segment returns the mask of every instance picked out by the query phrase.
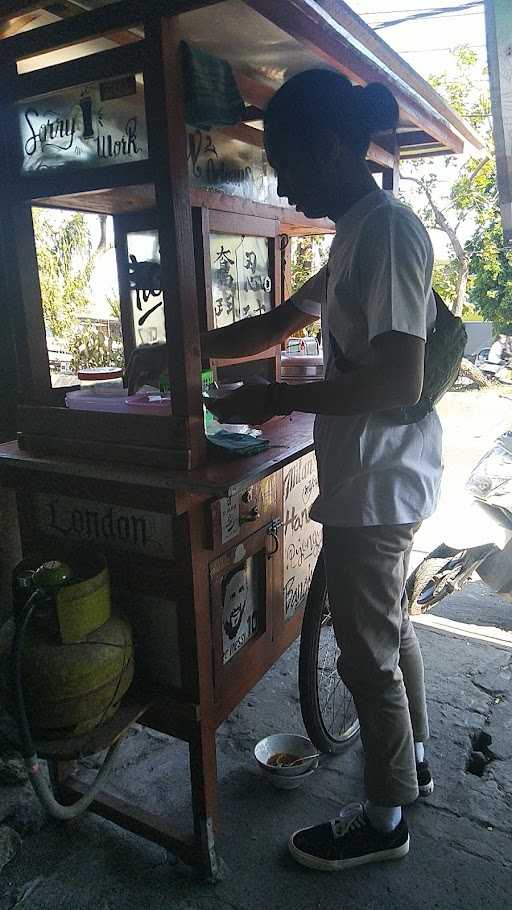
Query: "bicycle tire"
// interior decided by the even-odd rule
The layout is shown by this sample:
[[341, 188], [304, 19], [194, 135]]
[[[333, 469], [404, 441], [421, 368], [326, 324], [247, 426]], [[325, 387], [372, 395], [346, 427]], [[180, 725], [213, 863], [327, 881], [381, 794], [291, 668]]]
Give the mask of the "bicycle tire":
[[[320, 553], [312, 577], [305, 608], [300, 642], [299, 663], [299, 688], [301, 712], [308, 736], [319, 751], [325, 753], [338, 753], [344, 750], [349, 743], [353, 741], [359, 732], [359, 722], [351, 695], [336, 671], [336, 667], [332, 668], [331, 675], [336, 673], [336, 688], [346, 709], [338, 732], [329, 729], [321, 703], [319, 689], [319, 657], [322, 628], [327, 628], [326, 623], [328, 604], [325, 572], [322, 553]], [[334, 632], [331, 625], [331, 634], [334, 640]], [[333, 725], [335, 719], [333, 712]]]

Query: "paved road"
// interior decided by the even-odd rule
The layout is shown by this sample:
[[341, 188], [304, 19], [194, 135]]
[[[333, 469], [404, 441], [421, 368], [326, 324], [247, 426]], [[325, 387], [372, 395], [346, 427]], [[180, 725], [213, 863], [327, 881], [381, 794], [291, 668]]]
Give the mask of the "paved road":
[[[169, 862], [164, 851], [89, 815], [64, 827], [51, 822], [39, 833], [26, 836], [22, 851], [0, 877], [0, 910], [10, 910], [26, 888], [33, 888], [21, 905], [22, 910], [233, 910], [335, 910], [471, 910], [509, 908], [512, 873], [512, 609], [477, 582], [441, 604], [418, 627], [425, 660], [431, 723], [429, 752], [437, 786], [432, 797], [407, 812], [412, 833], [412, 851], [404, 860], [330, 876], [304, 871], [288, 858], [285, 847], [288, 834], [299, 826], [333, 817], [343, 803], [362, 796], [362, 755], [359, 741], [339, 757], [324, 758], [318, 771], [301, 791], [273, 791], [259, 776], [251, 756], [254, 743], [271, 732], [302, 730], [296, 683], [297, 652], [294, 646], [259, 684], [218, 732], [222, 832], [217, 842], [226, 867], [226, 879], [214, 888], [201, 885]], [[437, 542], [462, 494], [463, 481], [478, 456], [486, 450], [491, 439], [512, 421], [512, 407], [492, 392], [449, 396], [441, 408], [446, 428], [446, 472], [443, 498], [438, 516], [421, 531], [424, 547]], [[189, 821], [187, 798], [187, 754], [184, 745], [136, 727], [125, 744], [123, 756], [109, 786], [114, 794], [129, 794], [150, 810], [161, 811], [165, 806], [182, 821]], [[481, 778], [466, 772], [472, 736], [483, 730], [491, 734], [496, 757]], [[26, 814], [17, 813], [29, 831], [38, 818], [27, 790], [22, 791]], [[13, 811], [12, 788], [0, 790], [0, 822]]]

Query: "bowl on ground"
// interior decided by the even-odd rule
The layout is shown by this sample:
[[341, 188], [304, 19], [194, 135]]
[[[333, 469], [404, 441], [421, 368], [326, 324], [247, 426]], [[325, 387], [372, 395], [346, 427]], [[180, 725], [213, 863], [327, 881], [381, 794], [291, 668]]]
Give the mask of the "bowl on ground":
[[314, 766], [314, 767], [296, 776], [287, 776], [272, 774], [270, 774], [264, 771], [264, 775], [269, 781], [271, 785], [279, 789], [291, 790], [298, 788], [315, 772], [317, 765]]
[[[265, 738], [256, 744], [254, 751], [255, 759], [264, 772], [271, 777], [280, 778], [296, 779], [316, 769], [318, 762], [317, 751], [312, 742], [306, 737], [294, 734], [275, 734]], [[276, 765], [271, 763], [271, 759], [278, 754], [293, 756], [299, 762], [295, 765], [290, 764]]]

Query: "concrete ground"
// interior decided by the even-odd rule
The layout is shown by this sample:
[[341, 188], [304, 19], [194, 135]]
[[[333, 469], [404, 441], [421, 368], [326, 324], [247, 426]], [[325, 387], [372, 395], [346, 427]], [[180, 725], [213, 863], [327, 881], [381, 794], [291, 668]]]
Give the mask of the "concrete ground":
[[[256, 741], [272, 732], [302, 731], [296, 683], [297, 647], [292, 647], [243, 702], [218, 732], [218, 755], [222, 828], [217, 844], [225, 865], [225, 879], [215, 886], [203, 885], [170, 860], [164, 851], [89, 814], [65, 826], [52, 822], [43, 825], [28, 788], [0, 787], [0, 823], [10, 824], [23, 834], [23, 847], [0, 875], [0, 910], [202, 910], [220, 908], [227, 910], [346, 908], [353, 910], [463, 910], [511, 907], [512, 855], [512, 606], [493, 595], [477, 580], [417, 621], [425, 661], [431, 726], [429, 754], [437, 786], [431, 798], [407, 810], [412, 837], [410, 854], [400, 862], [370, 866], [333, 876], [311, 872], [295, 865], [286, 852], [287, 835], [298, 827], [334, 817], [342, 804], [362, 797], [362, 750], [358, 740], [341, 755], [322, 759], [318, 770], [299, 791], [275, 791], [260, 777], [251, 754]], [[452, 540], [488, 530], [466, 517], [462, 481], [496, 435], [512, 423], [512, 405], [494, 392], [450, 394], [442, 404], [447, 468], [442, 500], [437, 517], [426, 522], [418, 538], [416, 559], [451, 532]], [[186, 780], [187, 754], [183, 744], [136, 727], [128, 738], [109, 788], [116, 794], [130, 794], [149, 810], [169, 812], [188, 821]], [[489, 732], [495, 757], [480, 777], [466, 771], [474, 734]]]

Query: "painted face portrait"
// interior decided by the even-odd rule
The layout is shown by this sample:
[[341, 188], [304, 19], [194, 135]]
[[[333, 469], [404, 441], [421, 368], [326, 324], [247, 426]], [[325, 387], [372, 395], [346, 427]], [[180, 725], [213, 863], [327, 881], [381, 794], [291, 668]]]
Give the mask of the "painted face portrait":
[[227, 581], [224, 593], [224, 631], [230, 640], [234, 640], [238, 633], [243, 619], [247, 603], [248, 595], [248, 589], [247, 576], [245, 570], [241, 569], [236, 571]]

